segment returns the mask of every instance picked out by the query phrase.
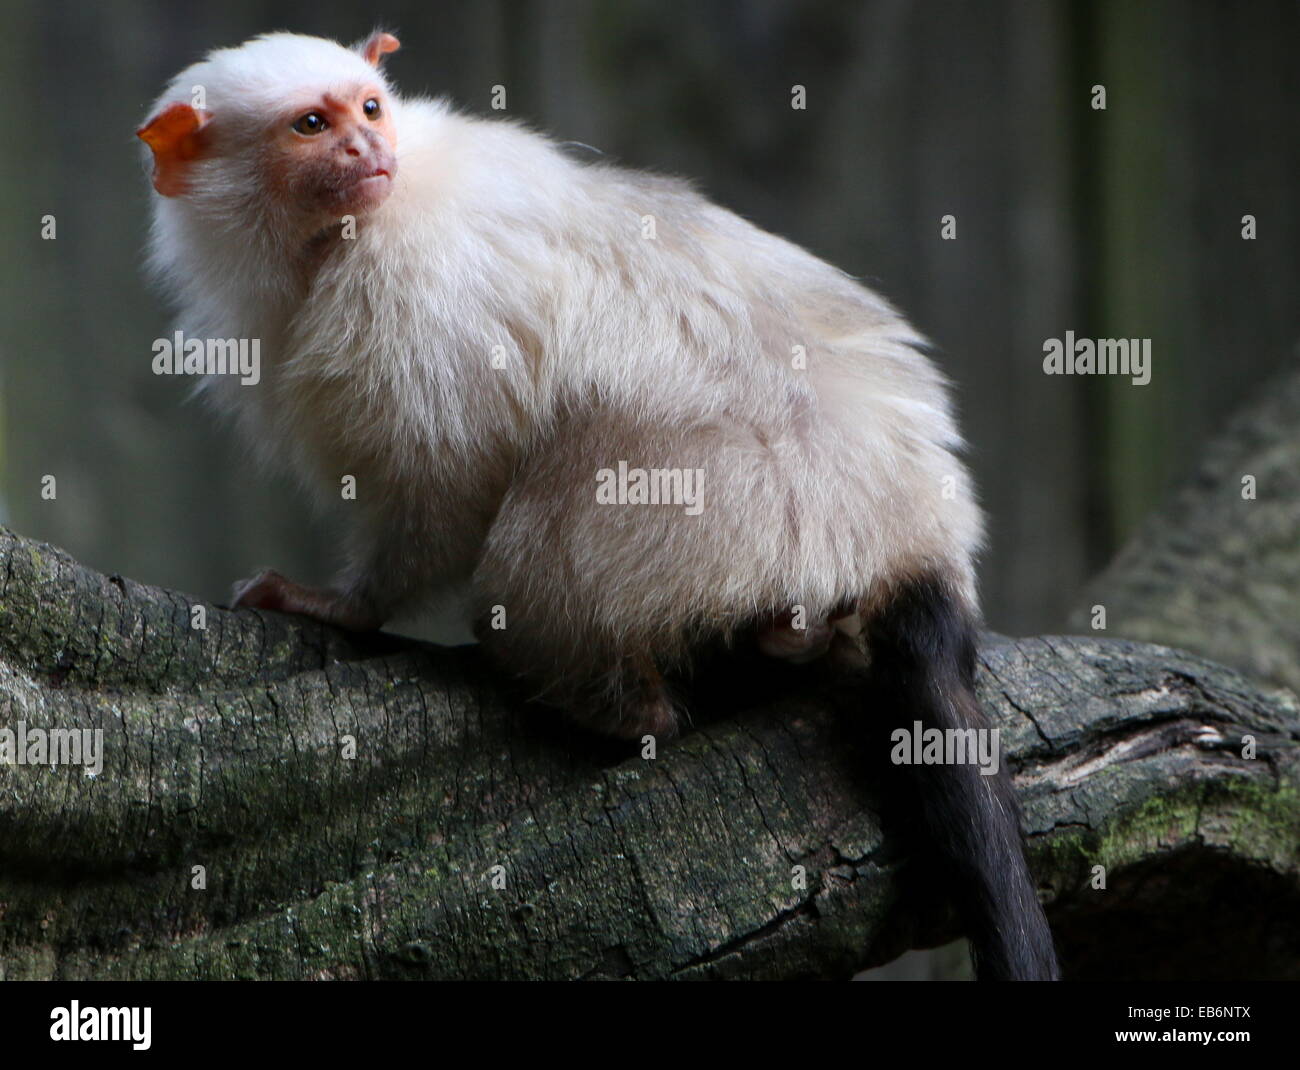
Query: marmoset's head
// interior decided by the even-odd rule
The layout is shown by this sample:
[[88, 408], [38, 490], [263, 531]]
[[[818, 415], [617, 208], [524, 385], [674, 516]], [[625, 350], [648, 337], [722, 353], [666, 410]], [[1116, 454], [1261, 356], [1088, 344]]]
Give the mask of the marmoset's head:
[[397, 102], [379, 66], [383, 56], [400, 46], [392, 34], [378, 32], [352, 50], [325, 39], [285, 33], [264, 34], [236, 48], [216, 50], [178, 75], [156, 103], [147, 122], [136, 132], [152, 152], [153, 186], [164, 197], [181, 199], [225, 224], [250, 222], [299, 236], [378, 207], [389, 196], [396, 176]]

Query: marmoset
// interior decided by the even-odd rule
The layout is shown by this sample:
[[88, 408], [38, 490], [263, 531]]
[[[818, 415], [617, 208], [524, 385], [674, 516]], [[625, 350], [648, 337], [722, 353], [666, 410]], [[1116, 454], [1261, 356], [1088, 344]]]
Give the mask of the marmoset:
[[[329, 589], [310, 589], [269, 570], [235, 587], [234, 605], [309, 615], [346, 629], [369, 630], [459, 584], [467, 586], [478, 636], [488, 654], [547, 701], [600, 731], [631, 739], [672, 736], [683, 716], [672, 683], [708, 644], [750, 642], [770, 656], [801, 662], [864, 644], [889, 708], [875, 714], [941, 731], [989, 728], [973, 690], [978, 614], [974, 564], [983, 529], [946, 384], [917, 331], [884, 299], [817, 257], [713, 204], [684, 181], [571, 158], [558, 144], [516, 122], [461, 115], [444, 101], [399, 97], [380, 67], [398, 39], [380, 31], [356, 47], [280, 32], [212, 53], [174, 78], [138, 132], [150, 151], [154, 191], [150, 266], [174, 299], [189, 337], [259, 339], [264, 365], [256, 385], [212, 374], [203, 389], [256, 446], [329, 498], [349, 476], [357, 486], [343, 572]], [[924, 826], [950, 870], [981, 978], [1050, 979], [1058, 974], [1051, 936], [1024, 858], [1017, 801], [1006, 769], [991, 777], [961, 762], [916, 768]]]

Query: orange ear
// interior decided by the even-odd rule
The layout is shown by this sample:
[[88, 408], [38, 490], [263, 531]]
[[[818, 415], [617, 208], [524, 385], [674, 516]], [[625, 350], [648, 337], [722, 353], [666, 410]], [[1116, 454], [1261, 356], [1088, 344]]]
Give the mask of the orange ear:
[[386, 32], [374, 32], [361, 48], [362, 56], [370, 65], [377, 66], [384, 55], [397, 51], [400, 47], [400, 41], [393, 35]]
[[200, 132], [212, 118], [211, 113], [183, 103], [174, 103], [166, 107], [135, 133], [152, 149], [154, 161], [153, 184], [158, 193], [172, 198], [186, 192], [186, 173], [189, 163], [201, 155], [206, 143]]

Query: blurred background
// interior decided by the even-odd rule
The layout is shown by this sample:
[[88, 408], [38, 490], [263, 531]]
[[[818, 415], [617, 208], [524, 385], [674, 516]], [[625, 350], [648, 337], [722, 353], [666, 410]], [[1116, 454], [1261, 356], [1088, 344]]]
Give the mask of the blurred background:
[[[254, 469], [233, 437], [187, 396], [187, 382], [150, 373], [151, 342], [170, 330], [168, 312], [139, 271], [150, 193], [133, 132], [169, 76], [207, 51], [276, 28], [354, 41], [381, 25], [403, 39], [387, 69], [403, 92], [448, 96], [465, 109], [490, 115], [493, 86], [506, 86], [508, 114], [637, 166], [692, 176], [712, 198], [817, 253], [891, 297], [937, 343], [939, 360], [956, 382], [971, 459], [992, 526], [981, 582], [990, 626], [1014, 634], [1058, 629], [1087, 579], [1188, 468], [1228, 413], [1296, 353], [1300, 327], [1300, 211], [1295, 194], [1300, 168], [1300, 7], [1289, 3], [822, 0], [231, 0], [216, 4], [116, 0], [100, 3], [5, 0], [0, 31], [3, 168], [0, 179], [0, 521], [66, 548], [90, 566], [221, 600], [232, 580], [268, 563], [306, 581], [327, 579], [333, 563], [328, 533], [310, 518], [296, 489]], [[1043, 340], [1070, 330], [1087, 337], [1151, 337], [1153, 381], [1043, 375]], [[57, 500], [40, 498], [43, 475], [57, 476]], [[957, 240], [941, 239], [941, 217], [956, 216]], [[793, 85], [805, 86], [806, 109], [791, 108]], [[1256, 239], [1241, 238], [1245, 214], [1257, 218]], [[1106, 87], [1106, 110], [1093, 109], [1093, 85]], [[45, 215], [56, 218], [56, 240], [41, 239]]]
[[[1294, 190], [1300, 170], [1300, 8], [1294, 3], [816, 0], [225, 0], [221, 3], [4, 1], [0, 8], [0, 248], [0, 522], [63, 547], [91, 566], [223, 602], [231, 582], [268, 563], [303, 581], [325, 581], [333, 564], [328, 531], [311, 519], [294, 487], [255, 470], [233, 437], [187, 396], [188, 383], [150, 373], [151, 341], [171, 331], [168, 313], [139, 272], [150, 192], [134, 133], [166, 79], [209, 49], [278, 28], [354, 41], [381, 25], [404, 42], [387, 67], [402, 92], [447, 95], [466, 110], [489, 114], [494, 85], [507, 88], [507, 114], [636, 166], [693, 176], [711, 197], [858, 276], [896, 302], [931, 338], [954, 381], [992, 534], [981, 578], [990, 626], [1017, 634], [1059, 630], [1087, 580], [1188, 469], [1231, 411], [1296, 355], [1300, 326], [1300, 212]], [[1071, 330], [1084, 337], [1152, 338], [1152, 382], [1043, 375], [1043, 341]], [[41, 499], [41, 478], [57, 476], [57, 500]], [[933, 959], [908, 960], [913, 976], [938, 970]], [[941, 239], [943, 216], [956, 216], [957, 240]], [[1242, 240], [1243, 215], [1256, 217], [1257, 238]], [[791, 108], [793, 86], [805, 87], [806, 108]], [[44, 216], [54, 216], [57, 238], [42, 240]], [[1105, 86], [1106, 110], [1093, 109], [1095, 85]], [[412, 630], [448, 637], [429, 621]]]

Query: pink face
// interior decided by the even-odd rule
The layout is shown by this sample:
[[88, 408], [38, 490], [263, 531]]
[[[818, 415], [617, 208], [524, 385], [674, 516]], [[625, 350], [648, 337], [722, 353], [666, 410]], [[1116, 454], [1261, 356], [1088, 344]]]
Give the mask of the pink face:
[[391, 118], [389, 98], [378, 84], [360, 84], [344, 90], [329, 91], [308, 104], [301, 103], [271, 131], [266, 157], [267, 181], [271, 194], [286, 201], [288, 208], [323, 220], [363, 214], [379, 206], [389, 196], [396, 174], [396, 132]]
[[[263, 190], [287, 216], [312, 229], [375, 209], [390, 195], [396, 174], [396, 132], [391, 113], [391, 101], [379, 81], [363, 77], [315, 96], [305, 95], [257, 135], [254, 150], [261, 167]], [[245, 132], [235, 131], [235, 141], [222, 146], [220, 116], [186, 102], [178, 100], [164, 106], [136, 132], [153, 153], [153, 186], [164, 197], [180, 197], [190, 193], [194, 166], [216, 151], [249, 151]], [[401, 43], [391, 34], [377, 30], [358, 51], [369, 67], [378, 68], [384, 56], [398, 50]]]

